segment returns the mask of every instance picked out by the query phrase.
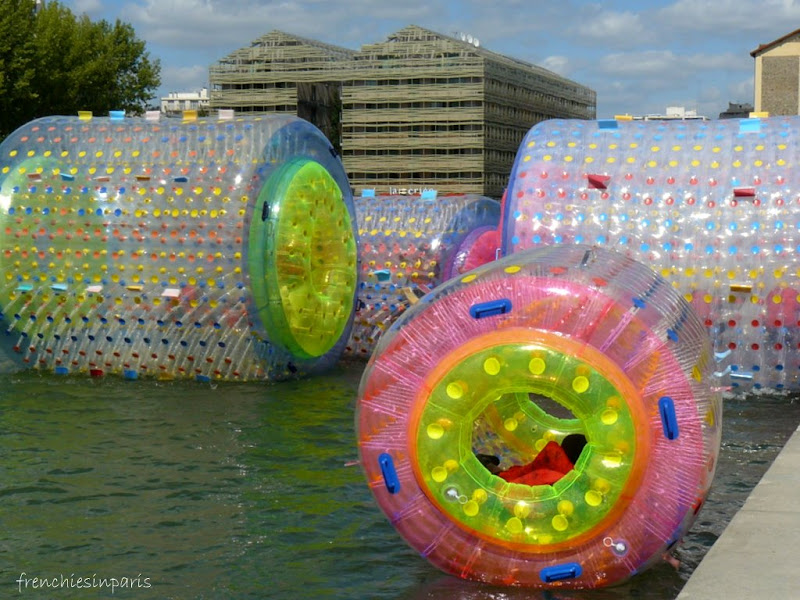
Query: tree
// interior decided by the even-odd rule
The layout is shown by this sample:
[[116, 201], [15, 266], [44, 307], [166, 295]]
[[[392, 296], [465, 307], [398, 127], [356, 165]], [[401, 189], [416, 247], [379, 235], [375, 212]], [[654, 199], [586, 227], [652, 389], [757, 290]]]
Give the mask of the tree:
[[[19, 126], [37, 117], [56, 114], [75, 114], [80, 110], [88, 110], [98, 114], [106, 114], [111, 110], [124, 110], [129, 113], [142, 113], [160, 82], [160, 61], [151, 59], [143, 41], [137, 39], [132, 26], [117, 20], [113, 25], [104, 20], [93, 22], [85, 15], [77, 17], [67, 8], [57, 2], [49, 3], [37, 13], [34, 9], [35, 0], [0, 0], [0, 124], [0, 136], [5, 136]], [[6, 32], [14, 36], [7, 39]]]
[[0, 139], [27, 120], [30, 108], [23, 99], [32, 97], [35, 93], [32, 84], [35, 73], [32, 44], [30, 42], [34, 29], [35, 15], [35, 3], [31, 0], [0, 0]]

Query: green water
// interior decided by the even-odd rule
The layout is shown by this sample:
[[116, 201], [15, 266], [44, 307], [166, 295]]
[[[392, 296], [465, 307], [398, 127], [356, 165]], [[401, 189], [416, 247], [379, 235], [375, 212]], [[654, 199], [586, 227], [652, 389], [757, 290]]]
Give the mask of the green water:
[[[554, 594], [492, 588], [443, 576], [403, 542], [374, 503], [358, 466], [346, 466], [357, 458], [353, 421], [356, 394], [362, 366], [344, 367], [317, 379], [279, 384], [210, 384], [52, 377], [30, 373], [0, 378], [0, 598], [310, 599], [477, 599], [645, 598], [657, 600], [674, 599], [695, 566], [722, 530], [800, 421], [800, 404], [787, 397], [746, 397], [726, 402], [722, 458], [710, 499], [678, 553], [683, 563], [678, 571], [664, 564], [611, 591]], [[57, 589], [33, 588], [34, 577], [59, 580]], [[85, 578], [96, 587], [77, 589], [78, 578]], [[129, 587], [109, 589], [113, 578]]]

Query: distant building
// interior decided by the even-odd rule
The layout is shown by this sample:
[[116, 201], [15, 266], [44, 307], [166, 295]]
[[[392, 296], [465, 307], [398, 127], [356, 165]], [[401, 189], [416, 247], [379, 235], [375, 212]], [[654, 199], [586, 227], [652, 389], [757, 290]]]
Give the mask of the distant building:
[[719, 114], [719, 119], [738, 118], [748, 118], [754, 111], [753, 105], [748, 103], [732, 103], [730, 101], [727, 109]]
[[708, 120], [707, 116], [698, 115], [695, 110], [677, 106], [666, 107], [666, 112], [662, 114], [655, 113], [642, 116], [622, 115], [617, 115], [615, 118], [622, 120], [695, 120]]
[[202, 112], [209, 110], [209, 97], [207, 88], [203, 88], [197, 92], [171, 92], [165, 97], [161, 97], [161, 112], [168, 115], [176, 115], [188, 110], [195, 110]]
[[501, 198], [520, 142], [534, 123], [553, 118], [595, 119], [597, 94], [591, 89], [535, 65], [485, 50], [477, 39], [465, 34], [445, 35], [411, 25], [389, 36], [384, 42], [364, 45], [358, 52], [275, 31], [228, 55], [210, 68], [211, 109], [231, 108], [239, 112], [290, 112], [311, 121], [326, 134], [340, 153], [352, 187], [375, 189], [378, 194], [394, 189], [434, 188], [440, 193], [472, 193]]
[[800, 28], [771, 42], [761, 45], [750, 53], [755, 59], [755, 112], [765, 112], [771, 115], [800, 115]]

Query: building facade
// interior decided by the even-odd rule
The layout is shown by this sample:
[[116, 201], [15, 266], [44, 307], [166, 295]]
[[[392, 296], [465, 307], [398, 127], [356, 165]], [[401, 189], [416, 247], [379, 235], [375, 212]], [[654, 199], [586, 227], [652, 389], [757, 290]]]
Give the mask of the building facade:
[[246, 48], [238, 50], [210, 68], [211, 108], [231, 108], [239, 112], [286, 111], [307, 119], [323, 130], [340, 153], [351, 184], [357, 190], [368, 188], [384, 194], [401, 189], [434, 189], [439, 193], [472, 193], [498, 198], [503, 194], [518, 147], [527, 130], [540, 121], [553, 118], [596, 118], [596, 92], [535, 65], [488, 51], [468, 36], [449, 36], [411, 25], [389, 36], [384, 42], [364, 45], [357, 52], [273, 31]]
[[750, 53], [755, 59], [754, 85], [755, 89], [754, 99], [755, 112], [760, 113], [765, 112], [771, 115], [800, 115], [800, 28], [769, 43], [761, 45]]
[[160, 98], [160, 111], [165, 114], [170, 115], [179, 115], [184, 111], [195, 110], [199, 112], [209, 111], [209, 101], [208, 88], [203, 88], [197, 92], [170, 92], [168, 96]]
[[253, 41], [249, 46], [234, 51], [210, 67], [211, 109], [232, 109], [239, 113], [285, 112], [299, 116], [317, 126], [340, 152], [341, 130], [341, 85], [355, 51], [278, 31], [273, 31]]

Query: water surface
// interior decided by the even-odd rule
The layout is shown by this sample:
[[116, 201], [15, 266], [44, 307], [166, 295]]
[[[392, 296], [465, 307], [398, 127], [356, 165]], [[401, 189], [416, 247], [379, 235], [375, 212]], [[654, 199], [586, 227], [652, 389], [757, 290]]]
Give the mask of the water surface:
[[[362, 365], [351, 365], [319, 378], [279, 384], [218, 384], [43, 376], [31, 373], [0, 378], [0, 597], [40, 598], [309, 599], [473, 600], [587, 598], [599, 600], [624, 598], [673, 599], [800, 422], [800, 403], [790, 396], [751, 396], [726, 400], [721, 460], [708, 502], [677, 552], [682, 567], [659, 566], [610, 591], [541, 593], [529, 590], [493, 588], [458, 580], [438, 572], [404, 543], [374, 503], [355, 460], [354, 406]], [[128, 588], [76, 589], [78, 577], [123, 581], [127, 576]], [[32, 588], [33, 577], [60, 579], [58, 589]]]

